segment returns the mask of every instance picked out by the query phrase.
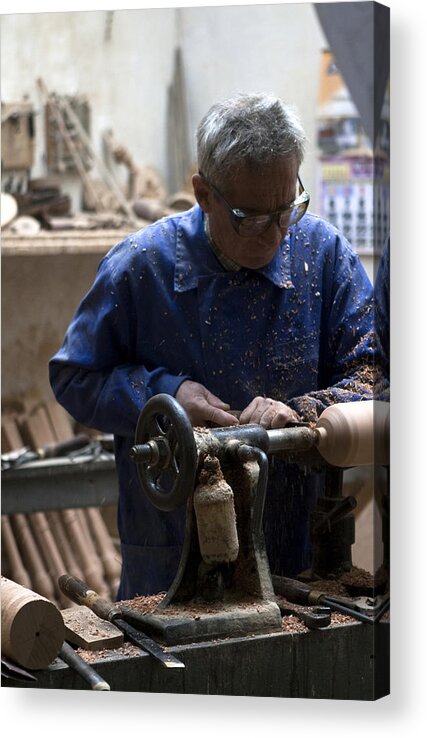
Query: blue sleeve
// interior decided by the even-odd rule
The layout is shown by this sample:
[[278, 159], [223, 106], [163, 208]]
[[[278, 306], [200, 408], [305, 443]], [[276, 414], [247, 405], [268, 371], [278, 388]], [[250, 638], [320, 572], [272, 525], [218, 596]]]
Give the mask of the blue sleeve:
[[136, 329], [137, 319], [135, 306], [130, 298], [129, 287], [117, 287], [111, 273], [109, 261], [107, 257], [102, 260], [94, 284], [80, 305], [68, 329], [62, 347], [51, 360], [49, 366], [50, 383], [56, 398], [78, 422], [103, 432], [124, 436], [133, 436], [140, 411], [148, 399], [153, 395], [163, 392], [174, 395], [183, 381], [189, 377], [171, 375], [165, 367], [148, 368], [135, 362]]
[[325, 270], [323, 289], [324, 311], [322, 322], [323, 327], [320, 339], [321, 388], [291, 400], [288, 404], [296, 411], [304, 421], [315, 421], [328, 406], [337, 403], [372, 399], [375, 379], [375, 346], [373, 324], [373, 289], [372, 284], [358, 256], [340, 236], [337, 240], [335, 255], [331, 268]]
[[376, 398], [384, 400], [390, 400], [390, 353], [390, 238], [388, 238], [384, 246], [374, 285], [375, 305], [375, 330], [378, 359], [379, 377], [376, 386]]

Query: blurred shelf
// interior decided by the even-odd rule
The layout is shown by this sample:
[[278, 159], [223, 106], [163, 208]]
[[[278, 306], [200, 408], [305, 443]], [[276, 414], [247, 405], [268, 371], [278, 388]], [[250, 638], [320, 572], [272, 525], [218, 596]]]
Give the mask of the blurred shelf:
[[16, 468], [2, 471], [2, 515], [12, 515], [18, 512], [25, 513], [116, 504], [118, 500], [118, 483], [114, 458], [109, 453], [96, 458], [76, 457], [72, 461], [67, 458], [36, 461]]
[[3, 256], [36, 256], [77, 254], [81, 255], [86, 254], [91, 255], [104, 254], [113, 246], [125, 238], [132, 232], [132, 227], [125, 229], [68, 230], [56, 231], [41, 231], [37, 234], [32, 236], [24, 236], [3, 231], [1, 240], [2, 246], [1, 251]]

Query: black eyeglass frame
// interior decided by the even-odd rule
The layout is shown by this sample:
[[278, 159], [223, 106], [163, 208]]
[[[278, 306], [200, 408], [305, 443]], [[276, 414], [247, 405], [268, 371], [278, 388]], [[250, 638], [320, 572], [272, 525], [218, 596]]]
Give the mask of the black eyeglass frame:
[[[251, 232], [244, 234], [241, 233], [241, 227], [251, 225], [255, 226], [253, 233], [260, 236], [263, 233], [276, 221], [280, 227], [289, 227], [296, 224], [306, 213], [310, 200], [310, 195], [305, 189], [299, 175], [297, 178], [300, 190], [298, 197], [284, 208], [271, 213], [261, 214], [249, 214], [238, 208], [233, 208], [224, 197], [221, 193], [205, 176], [200, 170], [199, 174], [212, 189], [219, 198], [227, 207], [234, 230], [240, 236], [250, 236]], [[298, 216], [292, 222], [288, 220], [284, 223], [280, 222], [283, 216], [289, 219], [289, 215], [295, 208], [299, 209]], [[256, 227], [256, 220], [260, 226], [259, 231]], [[260, 224], [260, 221], [266, 219], [264, 224]]]

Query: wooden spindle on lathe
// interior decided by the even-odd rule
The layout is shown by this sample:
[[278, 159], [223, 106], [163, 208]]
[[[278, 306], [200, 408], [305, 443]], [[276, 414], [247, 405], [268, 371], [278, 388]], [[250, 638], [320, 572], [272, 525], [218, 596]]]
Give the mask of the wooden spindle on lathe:
[[52, 601], [56, 601], [55, 594], [55, 589], [39, 551], [27, 518], [23, 513], [17, 513], [11, 516], [12, 529], [14, 530], [16, 541], [22, 553], [24, 563], [30, 575], [32, 584], [32, 589], [41, 595]]
[[47, 668], [58, 655], [64, 641], [65, 633], [64, 621], [60, 612], [54, 604], [45, 598], [5, 577], [1, 577], [1, 624], [2, 640], [1, 649], [3, 654], [12, 661], [26, 669], [35, 670]]
[[31, 588], [31, 579], [23, 563], [20, 552], [16, 543], [15, 539], [9, 518], [5, 515], [1, 515], [1, 535], [2, 545], [9, 565], [10, 575], [17, 583], [25, 587]]
[[111, 594], [115, 599], [120, 580], [121, 564], [117, 552], [112, 542], [101, 512], [98, 508], [90, 507], [85, 511], [89, 526], [96, 544], [96, 546], [102, 562], [107, 580], [110, 586]]

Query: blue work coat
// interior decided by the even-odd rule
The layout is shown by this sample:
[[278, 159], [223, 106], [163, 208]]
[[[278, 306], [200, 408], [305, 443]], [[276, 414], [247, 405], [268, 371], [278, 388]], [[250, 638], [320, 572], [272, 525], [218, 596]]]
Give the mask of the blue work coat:
[[[115, 450], [120, 489], [118, 515], [123, 561], [119, 599], [166, 590], [175, 576], [184, 535], [185, 509], [169, 513], [154, 508], [140, 489], [135, 465], [128, 457], [139, 413], [149, 397], [162, 392], [174, 395], [185, 378], [201, 383], [235, 409], [243, 409], [258, 394], [286, 402], [306, 420], [313, 420], [331, 403], [372, 397], [366, 379], [366, 367], [372, 364], [372, 286], [356, 254], [332, 225], [308, 213], [287, 235], [271, 263], [259, 270], [226, 271], [211, 249], [204, 231], [202, 210], [197, 205], [188, 211], [161, 220], [119, 242], [101, 261], [94, 284], [78, 308], [59, 351], [50, 362], [50, 380], [57, 399], [79, 423], [115, 435]], [[284, 465], [276, 457], [271, 460], [263, 526], [271, 571], [292, 576], [310, 565], [309, 516], [320, 490], [318, 475]]]

